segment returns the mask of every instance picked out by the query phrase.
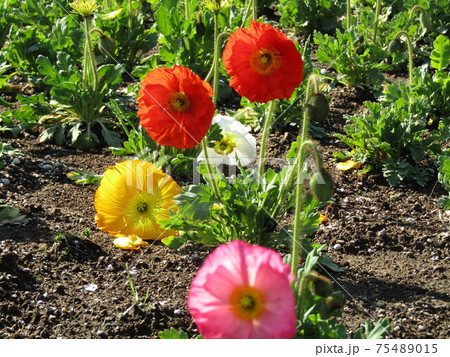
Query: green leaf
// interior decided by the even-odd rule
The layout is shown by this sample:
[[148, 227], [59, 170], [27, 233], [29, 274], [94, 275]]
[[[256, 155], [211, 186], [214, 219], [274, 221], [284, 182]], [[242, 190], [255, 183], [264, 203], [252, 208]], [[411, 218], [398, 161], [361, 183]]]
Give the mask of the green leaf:
[[20, 210], [15, 207], [5, 204], [1, 204], [0, 207], [0, 226], [8, 224], [25, 224], [29, 221], [28, 220], [25, 215], [20, 215]]
[[75, 184], [79, 184], [83, 185], [88, 184], [98, 184], [101, 180], [103, 177], [103, 175], [99, 175], [93, 174], [83, 170], [75, 170], [77, 171], [72, 171], [67, 174], [67, 177], [72, 180]]
[[162, 339], [189, 339], [189, 338], [186, 332], [182, 331], [179, 331], [179, 332], [174, 328], [172, 326], [170, 330], [166, 330], [160, 331], [158, 333], [159, 338]]
[[181, 236], [170, 236], [162, 239], [162, 243], [169, 247], [170, 249], [175, 250], [179, 249], [187, 240], [185, 237]]
[[389, 319], [383, 318], [378, 321], [373, 328], [370, 320], [366, 320], [364, 324], [364, 334], [361, 328], [358, 328], [355, 332], [354, 339], [381, 339], [385, 337], [389, 332], [392, 328]]
[[162, 6], [161, 5], [157, 11], [156, 11], [155, 15], [155, 19], [159, 32], [163, 35], [168, 36], [166, 35], [171, 35], [172, 31], [171, 18], [169, 11], [166, 7]]
[[411, 165], [404, 159], [399, 160], [401, 161], [395, 161], [391, 160], [384, 163], [383, 168], [383, 175], [391, 186], [396, 186], [408, 175], [408, 171], [411, 169]]
[[57, 72], [53, 67], [49, 59], [44, 57], [45, 56], [39, 55], [36, 61], [38, 65], [38, 69], [41, 75], [48, 76], [52, 77], [53, 79], [57, 77]]
[[11, 144], [7, 143], [1, 143], [0, 141], [0, 157], [4, 155], [13, 156], [13, 155], [18, 156], [22, 156], [24, 155], [20, 150], [12, 148]]
[[107, 128], [104, 124], [100, 122], [101, 126], [101, 131], [102, 135], [106, 142], [109, 147], [120, 147], [124, 141], [120, 138], [120, 134]]
[[193, 221], [202, 221], [208, 219], [210, 216], [210, 209], [214, 203], [219, 203], [219, 201], [213, 197], [213, 193], [209, 187], [201, 184], [202, 185], [192, 185], [187, 187], [183, 193], [175, 197], [178, 206], [183, 216]]
[[431, 66], [436, 69], [440, 71], [444, 70], [448, 66], [450, 59], [450, 40], [443, 35], [439, 35], [433, 43], [434, 49], [430, 56], [431, 62]]

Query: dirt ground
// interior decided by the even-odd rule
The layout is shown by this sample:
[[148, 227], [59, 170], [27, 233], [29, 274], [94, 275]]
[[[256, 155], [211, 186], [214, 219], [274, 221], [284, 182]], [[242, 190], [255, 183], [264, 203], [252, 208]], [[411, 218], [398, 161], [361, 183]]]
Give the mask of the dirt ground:
[[[113, 246], [111, 236], [96, 229], [94, 205], [95, 185], [77, 186], [65, 175], [73, 169], [80, 169], [101, 175], [107, 167], [123, 160], [104, 149], [93, 152], [85, 152], [39, 143], [36, 132], [23, 134], [16, 138], [0, 132], [0, 141], [9, 143], [25, 155], [2, 158], [6, 165], [0, 172], [0, 199], [18, 208], [28, 219], [27, 225], [0, 225], [0, 338], [157, 338], [159, 331], [172, 327], [186, 331], [191, 338], [198, 333], [186, 307], [188, 288], [197, 270], [212, 249], [188, 243], [178, 251], [172, 251], [160, 242], [151, 242], [148, 247], [139, 251], [123, 251]], [[333, 176], [336, 184], [335, 202], [321, 212], [328, 217], [312, 240], [328, 245], [327, 254], [343, 269], [342, 273], [324, 272], [333, 278], [336, 288], [346, 292], [347, 301], [340, 319], [352, 332], [368, 318], [373, 322], [384, 316], [392, 320], [393, 329], [387, 338], [450, 338], [450, 302], [448, 282], [450, 215], [438, 205], [437, 200], [444, 192], [435, 177], [425, 189], [410, 183], [395, 188], [389, 187], [381, 175], [371, 173], [361, 178], [354, 173], [343, 173], [335, 169], [331, 159], [334, 152], [347, 149], [333, 134], [341, 131], [345, 121], [343, 115], [360, 112], [368, 94], [362, 90], [338, 87], [331, 92], [331, 113], [323, 126], [328, 136], [318, 141], [326, 165]], [[273, 156], [284, 154], [289, 142], [296, 138], [292, 133], [276, 132], [271, 135], [270, 148]], [[138, 304], [134, 301], [127, 275], [127, 268], [139, 297]]]

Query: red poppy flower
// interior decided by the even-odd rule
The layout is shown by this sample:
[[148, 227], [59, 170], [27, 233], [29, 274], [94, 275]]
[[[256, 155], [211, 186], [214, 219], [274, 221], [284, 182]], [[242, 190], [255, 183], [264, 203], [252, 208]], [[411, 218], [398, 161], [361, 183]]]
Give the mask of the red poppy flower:
[[230, 85], [242, 96], [246, 97], [252, 102], [267, 102], [275, 99], [290, 98], [295, 88], [301, 84], [303, 77], [303, 60], [294, 43], [278, 30], [268, 24], [260, 23], [254, 20], [250, 25], [250, 29], [242, 28], [235, 31], [229, 38], [223, 54], [223, 61], [228, 73], [231, 77]]
[[139, 94], [139, 107], [138, 114], [140, 118], [140, 123], [154, 140], [161, 145], [185, 149], [191, 148], [199, 144], [208, 131], [215, 111], [213, 103], [210, 99], [213, 95], [212, 87], [187, 68], [182, 66], [176, 66], [171, 69], [163, 67], [157, 68], [148, 73], [142, 82]]

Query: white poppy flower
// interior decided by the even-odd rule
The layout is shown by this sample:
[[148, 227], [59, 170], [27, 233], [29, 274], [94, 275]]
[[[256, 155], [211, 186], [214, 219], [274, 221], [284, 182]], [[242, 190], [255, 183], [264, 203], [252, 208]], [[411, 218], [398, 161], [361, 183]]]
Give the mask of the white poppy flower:
[[[219, 114], [214, 117], [212, 123], [217, 123], [222, 130], [222, 138], [220, 141], [216, 141], [214, 147], [208, 147], [208, 156], [211, 163], [215, 165], [224, 164], [232, 166], [233, 165], [237, 165], [236, 158], [236, 154], [243, 167], [248, 165], [256, 158], [256, 140], [250, 133], [250, 129], [232, 117], [221, 115]], [[198, 161], [204, 160], [204, 152], [202, 151], [198, 157]]]

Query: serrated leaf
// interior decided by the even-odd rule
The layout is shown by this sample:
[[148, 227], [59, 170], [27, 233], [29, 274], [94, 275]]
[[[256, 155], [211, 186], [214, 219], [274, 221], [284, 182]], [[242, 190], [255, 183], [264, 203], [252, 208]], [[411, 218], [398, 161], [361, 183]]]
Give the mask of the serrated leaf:
[[440, 71], [444, 70], [448, 66], [450, 59], [450, 40], [443, 35], [439, 35], [433, 43], [434, 49], [430, 56], [431, 62], [431, 66], [436, 69]]
[[28, 220], [25, 215], [21, 215], [19, 210], [15, 207], [5, 204], [1, 204], [0, 207], [0, 226], [8, 224], [25, 224], [29, 221]]
[[164, 244], [170, 248], [170, 249], [175, 250], [179, 249], [186, 241], [186, 238], [182, 236], [171, 236], [164, 238], [161, 240], [163, 244]]
[[187, 187], [183, 193], [175, 197], [178, 206], [183, 216], [193, 221], [201, 221], [205, 220], [210, 217], [210, 209], [214, 203], [219, 203], [219, 201], [213, 197], [213, 193], [207, 186], [203, 185], [192, 185]]
[[172, 326], [170, 330], [166, 330], [160, 331], [158, 333], [159, 338], [162, 339], [189, 339], [189, 338], [186, 332], [182, 331], [178, 331], [174, 328]]
[[103, 177], [103, 175], [99, 175], [93, 174], [83, 170], [79, 170], [75, 171], [72, 171], [67, 174], [67, 177], [73, 181], [77, 184], [83, 184], [81, 185], [90, 184], [96, 184], [100, 182]]

